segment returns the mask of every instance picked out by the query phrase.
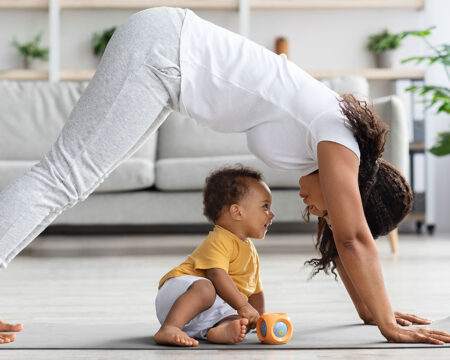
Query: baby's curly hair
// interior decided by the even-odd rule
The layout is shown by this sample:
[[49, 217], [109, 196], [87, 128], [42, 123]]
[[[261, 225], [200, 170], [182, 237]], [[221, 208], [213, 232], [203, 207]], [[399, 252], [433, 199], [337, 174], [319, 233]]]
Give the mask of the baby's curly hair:
[[252, 178], [258, 181], [263, 181], [263, 177], [261, 173], [254, 169], [239, 164], [235, 166], [229, 166], [218, 169], [214, 171], [206, 178], [203, 190], [203, 200], [204, 210], [203, 214], [211, 221], [215, 223], [220, 216], [223, 208], [239, 202], [245, 196], [248, 191], [248, 178]]

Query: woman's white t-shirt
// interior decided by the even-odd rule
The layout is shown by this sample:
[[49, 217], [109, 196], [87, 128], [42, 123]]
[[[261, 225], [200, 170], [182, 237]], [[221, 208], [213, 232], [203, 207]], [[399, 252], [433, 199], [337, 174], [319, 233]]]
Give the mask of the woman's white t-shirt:
[[339, 108], [338, 95], [302, 70], [283, 55], [277, 55], [263, 47], [243, 37], [200, 18], [193, 11], [187, 10], [182, 30], [180, 44], [181, 90], [180, 99], [181, 112], [196, 120], [200, 124], [221, 132], [246, 132], [249, 150], [271, 167], [282, 169], [298, 170], [303, 176], [318, 169], [317, 146], [320, 141], [331, 141], [344, 145], [360, 157], [359, 147], [351, 131], [345, 124], [345, 118]]

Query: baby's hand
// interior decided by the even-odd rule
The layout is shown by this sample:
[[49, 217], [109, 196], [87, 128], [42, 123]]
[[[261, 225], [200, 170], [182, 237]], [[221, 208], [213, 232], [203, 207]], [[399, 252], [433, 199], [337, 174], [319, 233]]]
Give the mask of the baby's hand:
[[241, 317], [246, 318], [248, 319], [248, 323], [247, 328], [252, 329], [254, 329], [258, 320], [259, 319], [260, 315], [256, 309], [251, 305], [248, 302], [247, 304], [238, 309], [238, 313]]

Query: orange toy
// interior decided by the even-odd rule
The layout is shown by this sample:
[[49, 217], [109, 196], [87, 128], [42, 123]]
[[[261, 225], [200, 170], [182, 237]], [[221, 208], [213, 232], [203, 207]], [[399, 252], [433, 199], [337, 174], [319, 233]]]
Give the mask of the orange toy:
[[260, 316], [257, 322], [256, 328], [257, 330], [257, 335], [260, 341], [267, 344], [283, 344], [288, 342], [292, 336], [293, 328], [292, 324], [288, 315], [284, 313], [265, 313]]

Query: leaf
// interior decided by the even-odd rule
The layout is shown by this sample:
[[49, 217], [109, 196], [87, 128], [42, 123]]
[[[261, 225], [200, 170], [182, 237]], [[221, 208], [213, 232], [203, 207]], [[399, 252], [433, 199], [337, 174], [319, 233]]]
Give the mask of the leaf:
[[417, 86], [412, 86], [407, 88], [404, 90], [407, 92], [414, 92], [420, 88]]
[[437, 27], [435, 26], [433, 26], [429, 28], [424, 30], [419, 30], [405, 31], [401, 33], [400, 34], [400, 35], [402, 39], [408, 36], [423, 37], [429, 36], [431, 34], [431, 30], [432, 30]]
[[109, 41], [113, 35], [116, 29], [115, 25], [114, 27], [111, 28], [106, 30], [105, 30], [101, 33], [94, 33], [92, 39], [92, 49], [94, 53], [96, 56], [100, 56], [104, 51]]
[[442, 132], [444, 133], [439, 133], [438, 136], [437, 143], [431, 148], [429, 150], [431, 153], [437, 156], [444, 156], [450, 154], [450, 132]]
[[416, 64], [420, 64], [425, 58], [426, 57], [413, 56], [415, 57], [411, 57], [406, 59], [401, 60], [401, 63], [405, 63], [413, 61], [416, 61]]
[[444, 112], [450, 114], [450, 102], [445, 102], [438, 108], [437, 112], [438, 114], [442, 112]]

